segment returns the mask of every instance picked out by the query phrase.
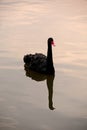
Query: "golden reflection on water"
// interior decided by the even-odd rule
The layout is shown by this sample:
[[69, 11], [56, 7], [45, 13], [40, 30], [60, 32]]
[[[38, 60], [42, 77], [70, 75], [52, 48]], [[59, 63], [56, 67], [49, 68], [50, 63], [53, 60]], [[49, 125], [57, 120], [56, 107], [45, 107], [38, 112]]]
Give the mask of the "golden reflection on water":
[[[0, 0], [0, 79], [1, 77], [0, 84], [0, 102], [1, 106], [0, 115], [0, 128], [4, 128], [7, 130], [7, 128], [15, 129], [20, 130], [16, 128], [18, 122], [20, 129], [24, 129], [24, 126], [28, 126], [25, 129], [35, 128], [37, 130], [43, 127], [47, 130], [50, 129], [59, 130], [57, 129], [63, 130], [67, 130], [71, 129], [78, 130], [87, 130], [87, 105], [86, 101], [87, 97], [87, 40], [87, 0], [54, 0], [55, 1], [47, 0], [48, 1], [42, 0], [7, 0]], [[39, 93], [37, 89], [33, 87], [35, 84], [31, 81], [31, 88], [28, 87], [29, 80], [27, 80], [23, 74], [24, 72], [22, 57], [27, 53], [31, 53], [40, 52], [46, 55], [47, 47], [47, 40], [50, 35], [55, 39], [56, 46], [53, 50], [54, 65], [56, 70], [55, 85], [55, 90], [53, 85], [54, 81], [54, 77], [39, 76], [38, 77], [33, 74], [35, 73], [25, 72], [27, 76], [32, 77], [35, 81], [35, 77], [38, 80], [46, 80], [47, 85], [48, 97], [48, 106], [50, 109], [54, 109], [54, 101], [55, 101], [56, 107], [55, 111], [51, 113], [45, 109], [43, 110], [38, 102], [40, 102], [45, 99], [38, 101], [39, 97]], [[37, 99], [32, 98], [31, 95], [35, 96], [33, 95], [37, 92]], [[55, 100], [52, 99], [55, 92]], [[34, 88], [36, 92], [33, 92]], [[38, 109], [37, 107], [36, 103], [38, 105]], [[44, 89], [40, 89], [42, 91]], [[9, 111], [7, 110], [9, 107]]]
[[[38, 19], [38, 15], [41, 15], [45, 13], [47, 11], [46, 6], [44, 9], [44, 6], [40, 4], [30, 2], [26, 1], [27, 2], [20, 2], [18, 3], [16, 2], [12, 4], [10, 4], [10, 2], [7, 4], [6, 5], [3, 1], [2, 4], [0, 6], [1, 11], [0, 15], [1, 17], [1, 21], [2, 25], [5, 24], [7, 24], [9, 26], [18, 26], [16, 25], [20, 26], [21, 24], [25, 25], [25, 24], [29, 25], [37, 22], [38, 20], [36, 19]], [[39, 14], [37, 15], [35, 14]]]
[[[54, 50], [53, 49], [54, 53], [55, 63], [62, 62], [60, 63], [65, 63], [76, 64], [76, 61], [80, 59], [87, 58], [87, 54], [86, 50], [87, 50], [86, 46], [87, 42], [87, 36], [86, 38], [87, 32], [87, 26], [86, 21], [87, 13], [86, 15], [87, 10], [86, 5], [86, 1], [80, 0], [79, 5], [77, 1], [72, 1], [67, 0], [65, 3], [61, 1], [50, 2], [38, 1], [39, 2], [31, 1], [18, 1], [14, 2], [6, 0], [3, 1], [1, 1], [0, 8], [0, 32], [1, 36], [0, 40], [1, 46], [1, 50], [7, 50], [11, 51], [11, 54], [6, 53], [10, 56], [17, 57], [21, 58], [24, 53], [30, 52], [28, 53], [42, 52], [46, 54], [46, 41], [49, 36], [53, 36], [54, 40], [55, 38], [56, 46]], [[78, 63], [82, 64], [82, 62]], [[86, 65], [84, 62], [83, 64]]]
[[6, 128], [8, 129], [12, 128], [10, 129], [15, 129], [17, 124], [17, 121], [16, 120], [12, 118], [7, 116], [7, 117], [2, 116], [2, 118], [0, 115], [0, 129], [4, 129], [2, 128], [6, 129]]

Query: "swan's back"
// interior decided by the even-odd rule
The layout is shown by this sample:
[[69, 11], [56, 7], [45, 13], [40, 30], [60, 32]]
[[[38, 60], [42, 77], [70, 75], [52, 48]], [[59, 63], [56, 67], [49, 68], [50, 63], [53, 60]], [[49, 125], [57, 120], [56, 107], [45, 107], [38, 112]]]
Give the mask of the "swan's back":
[[47, 57], [44, 55], [40, 53], [37, 53], [33, 54], [25, 55], [23, 61], [24, 59], [24, 61], [28, 66], [28, 68], [32, 70], [37, 72], [46, 74], [47, 72]]

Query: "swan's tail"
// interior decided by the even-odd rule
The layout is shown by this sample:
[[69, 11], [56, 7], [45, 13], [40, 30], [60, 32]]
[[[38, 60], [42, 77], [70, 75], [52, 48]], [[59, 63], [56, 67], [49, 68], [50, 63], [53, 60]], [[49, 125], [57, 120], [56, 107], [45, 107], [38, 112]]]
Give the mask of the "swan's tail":
[[28, 64], [29, 63], [30, 63], [32, 56], [31, 54], [26, 54], [28, 55], [25, 55], [23, 59], [24, 63]]

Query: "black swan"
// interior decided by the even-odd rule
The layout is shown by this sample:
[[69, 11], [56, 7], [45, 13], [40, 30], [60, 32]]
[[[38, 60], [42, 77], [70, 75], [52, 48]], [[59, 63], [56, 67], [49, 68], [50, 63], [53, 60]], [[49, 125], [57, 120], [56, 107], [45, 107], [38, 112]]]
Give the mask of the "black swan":
[[53, 65], [52, 50], [52, 45], [54, 45], [54, 43], [53, 38], [49, 38], [48, 41], [48, 46], [47, 57], [44, 55], [40, 53], [30, 54], [25, 55], [23, 59], [28, 68], [29, 69], [34, 71], [37, 72], [44, 74], [48, 74], [53, 75], [55, 74], [55, 70]]

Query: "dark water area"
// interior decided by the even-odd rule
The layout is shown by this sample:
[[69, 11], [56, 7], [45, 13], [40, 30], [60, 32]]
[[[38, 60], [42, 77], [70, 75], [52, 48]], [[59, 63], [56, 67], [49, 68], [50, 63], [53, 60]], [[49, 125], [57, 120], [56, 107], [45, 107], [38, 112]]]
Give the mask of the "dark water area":
[[[58, 0], [46, 0], [48, 1], [42, 0], [0, 0], [0, 130], [87, 130], [87, 1], [85, 0], [65, 0], [64, 1]], [[28, 53], [34, 53], [38, 52], [47, 55], [47, 39], [51, 36], [53, 37], [56, 45], [53, 49], [53, 58], [55, 69], [55, 76], [44, 75], [33, 72], [25, 68], [23, 61], [23, 56]]]

